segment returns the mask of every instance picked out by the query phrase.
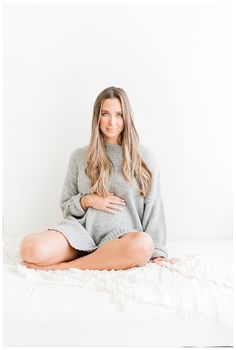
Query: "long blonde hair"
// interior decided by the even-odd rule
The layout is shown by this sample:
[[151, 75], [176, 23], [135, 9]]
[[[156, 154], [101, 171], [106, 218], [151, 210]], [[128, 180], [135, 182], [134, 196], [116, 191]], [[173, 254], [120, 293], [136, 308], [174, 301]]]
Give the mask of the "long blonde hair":
[[[141, 157], [139, 151], [139, 137], [134, 124], [132, 109], [126, 92], [122, 89], [117, 87], [112, 86], [103, 90], [97, 97], [94, 103], [91, 136], [90, 143], [88, 147], [87, 156], [87, 162], [86, 173], [91, 182], [91, 193], [96, 193], [101, 196], [105, 196], [109, 191], [108, 184], [108, 180], [111, 173], [113, 165], [107, 154], [102, 135], [99, 127], [101, 116], [101, 107], [102, 103], [105, 99], [118, 98], [121, 104], [124, 122], [124, 128], [119, 136], [118, 141], [122, 148], [122, 154], [123, 154], [121, 167], [123, 175], [128, 182], [135, 185], [142, 196], [146, 196], [150, 190], [152, 177], [152, 173]], [[137, 187], [135, 180], [139, 183]]]

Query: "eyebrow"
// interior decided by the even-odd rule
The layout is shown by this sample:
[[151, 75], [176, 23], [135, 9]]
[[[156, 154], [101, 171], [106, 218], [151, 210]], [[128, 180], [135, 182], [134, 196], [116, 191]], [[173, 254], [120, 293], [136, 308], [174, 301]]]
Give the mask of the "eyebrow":
[[[107, 110], [101, 110], [101, 112], [110, 112]], [[116, 111], [118, 112], [114, 112], [117, 113], [122, 113], [122, 111]]]

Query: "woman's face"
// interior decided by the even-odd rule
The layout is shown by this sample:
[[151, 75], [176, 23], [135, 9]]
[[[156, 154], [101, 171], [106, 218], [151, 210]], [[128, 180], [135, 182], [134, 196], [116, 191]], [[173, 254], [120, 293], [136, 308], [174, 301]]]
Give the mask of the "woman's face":
[[109, 98], [104, 100], [101, 106], [101, 117], [99, 125], [103, 138], [105, 144], [118, 144], [118, 138], [124, 127], [123, 113], [122, 112], [121, 104], [118, 98]]

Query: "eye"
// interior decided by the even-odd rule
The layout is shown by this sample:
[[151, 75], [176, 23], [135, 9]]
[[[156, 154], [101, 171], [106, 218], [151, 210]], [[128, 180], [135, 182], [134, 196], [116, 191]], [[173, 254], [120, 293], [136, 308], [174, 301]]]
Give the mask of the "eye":
[[104, 112], [100, 114], [103, 116], [105, 116], [109, 114], [105, 112]]
[[117, 114], [117, 117], [122, 117], [124, 115], [120, 114]]

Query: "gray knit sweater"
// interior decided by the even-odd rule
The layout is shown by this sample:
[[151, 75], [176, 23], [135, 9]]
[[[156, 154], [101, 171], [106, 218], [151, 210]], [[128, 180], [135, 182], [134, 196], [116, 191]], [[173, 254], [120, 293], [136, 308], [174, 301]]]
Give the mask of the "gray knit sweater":
[[70, 156], [69, 165], [60, 200], [60, 206], [65, 219], [75, 220], [79, 223], [81, 228], [78, 233], [81, 237], [84, 243], [82, 250], [90, 250], [110, 238], [118, 236], [125, 232], [134, 231], [143, 231], [149, 233], [154, 242], [155, 248], [152, 258], [157, 257], [167, 257], [166, 238], [166, 229], [164, 212], [160, 188], [160, 174], [154, 154], [150, 149], [142, 145], [139, 146], [141, 156], [146, 163], [153, 174], [153, 180], [150, 192], [146, 197], [141, 196], [136, 188], [125, 180], [121, 172], [122, 148], [120, 145], [107, 144], [105, 145], [108, 156], [114, 165], [114, 169], [109, 179], [109, 191], [125, 200], [126, 205], [121, 207], [124, 209], [114, 214], [110, 213], [90, 207], [85, 211], [81, 208], [80, 201], [82, 195], [88, 193], [91, 187], [89, 179], [85, 173], [86, 163], [86, 153], [89, 145], [74, 150]]

